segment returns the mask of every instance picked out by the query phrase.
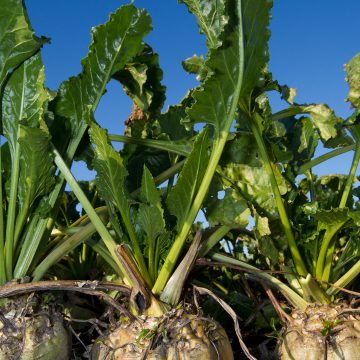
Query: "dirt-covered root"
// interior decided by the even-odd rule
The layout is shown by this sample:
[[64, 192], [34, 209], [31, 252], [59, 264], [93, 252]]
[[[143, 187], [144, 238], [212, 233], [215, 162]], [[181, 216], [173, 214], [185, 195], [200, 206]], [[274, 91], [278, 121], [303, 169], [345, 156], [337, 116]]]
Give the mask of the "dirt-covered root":
[[132, 322], [124, 322], [114, 330], [109, 333], [107, 337], [98, 339], [93, 346], [91, 356], [91, 360], [140, 360], [145, 358], [151, 360], [233, 360], [233, 355], [230, 343], [224, 329], [215, 321], [180, 311], [171, 311], [160, 318], [148, 318], [140, 317], [138, 321]]
[[15, 300], [6, 301], [5, 305], [0, 307], [2, 314], [0, 324], [0, 360], [33, 360], [37, 359], [46, 360], [67, 360], [71, 358], [71, 338], [67, 329], [64, 325], [62, 316], [47, 305], [41, 306], [38, 300], [31, 296], [23, 296]]
[[317, 360], [321, 359], [334, 360], [360, 360], [360, 320], [359, 311], [349, 308], [348, 304], [340, 303], [334, 303], [329, 305], [317, 306], [310, 306], [304, 311], [293, 311], [292, 315], [293, 323], [288, 326], [279, 344], [279, 357], [283, 360]]

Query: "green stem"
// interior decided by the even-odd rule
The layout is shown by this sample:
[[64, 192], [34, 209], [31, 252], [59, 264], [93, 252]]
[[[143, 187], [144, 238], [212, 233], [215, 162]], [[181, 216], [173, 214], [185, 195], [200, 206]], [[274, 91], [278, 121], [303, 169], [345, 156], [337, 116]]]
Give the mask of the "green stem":
[[353, 183], [356, 171], [358, 167], [360, 156], [360, 141], [356, 142], [356, 147], [350, 171], [348, 176], [347, 179], [343, 193], [340, 201], [339, 208], [344, 208], [346, 205]]
[[168, 254], [153, 288], [153, 293], [158, 294], [163, 290], [169, 278], [179, 256], [182, 248], [185, 242], [192, 225], [199, 211], [208, 190], [226, 142], [233, 118], [229, 118], [227, 122], [227, 123], [218, 140], [213, 142], [213, 149], [209, 159], [209, 163], [206, 170], [201, 184], [181, 230], [174, 242]]
[[[41, 218], [39, 215], [35, 214], [30, 221], [22, 246], [21, 251], [16, 264], [15, 271], [16, 277], [22, 277], [26, 275], [32, 263], [42, 239], [47, 239], [53, 227], [61, 199], [60, 195], [63, 191], [65, 187], [64, 176], [60, 173], [54, 188], [53, 189], [48, 198], [48, 204], [52, 209], [49, 215], [45, 218]], [[81, 135], [79, 137], [70, 141], [66, 154], [66, 159], [73, 159], [75, 153], [81, 139]], [[80, 135], [84, 133], [88, 125], [80, 127], [79, 131]]]
[[192, 149], [191, 145], [183, 142], [168, 141], [162, 140], [147, 139], [137, 138], [120, 135], [109, 134], [109, 139], [112, 141], [133, 144], [135, 144], [166, 151], [167, 152], [171, 152], [183, 156], [187, 157], [190, 153]]
[[17, 244], [21, 234], [21, 232], [26, 222], [28, 213], [28, 208], [27, 204], [23, 204], [22, 208], [21, 208], [20, 212], [17, 217], [16, 222], [14, 236], [14, 249], [16, 249]]
[[360, 274], [360, 260], [352, 266], [350, 270], [349, 270], [337, 281], [327, 290], [327, 294], [330, 296], [337, 294], [341, 289], [338, 288], [343, 288], [345, 287]]
[[268, 175], [270, 179], [271, 186], [273, 191], [279, 214], [282, 225], [286, 236], [288, 240], [289, 247], [291, 252], [296, 269], [299, 275], [306, 277], [308, 273], [304, 262], [302, 258], [296, 243], [288, 216], [281, 196], [274, 172], [270, 159], [267, 152], [265, 144], [258, 126], [257, 121], [262, 121], [259, 115], [255, 113], [255, 115], [259, 119], [254, 119], [250, 121], [250, 125], [256, 140], [259, 149], [260, 155], [264, 163], [264, 166]]
[[59, 169], [79, 201], [85, 211], [88, 215], [109, 251], [113, 257], [117, 264], [124, 278], [126, 278], [131, 284], [129, 276], [126, 273], [122, 265], [118, 259], [116, 254], [115, 249], [117, 245], [109, 233], [106, 227], [101, 220], [84, 193], [59, 153], [55, 148], [53, 148], [54, 160]]
[[200, 257], [205, 257], [212, 248], [233, 228], [225, 225], [222, 226], [218, 227], [206, 240], [202, 245], [200, 249], [199, 256]]
[[17, 195], [18, 182], [20, 169], [20, 146], [17, 142], [15, 149], [12, 167], [11, 174], [9, 204], [7, 215], [6, 229], [5, 248], [5, 263], [7, 279], [10, 280], [13, 276], [13, 264], [14, 242], [15, 219], [16, 215]]
[[238, 41], [239, 49], [239, 71], [236, 78], [233, 79], [234, 85], [234, 91], [231, 100], [231, 105], [226, 104], [228, 110], [223, 119], [220, 119], [222, 124], [215, 128], [215, 135], [209, 162], [205, 172], [204, 177], [184, 222], [183, 226], [173, 244], [167, 256], [155, 283], [153, 290], [153, 294], [159, 294], [164, 288], [175, 266], [182, 249], [192, 225], [200, 209], [214, 175], [228, 137], [229, 132], [233, 121], [240, 97], [243, 81], [245, 64], [244, 55], [244, 42], [241, 2], [238, 2], [236, 11], [238, 16], [239, 26], [239, 37]]
[[300, 166], [297, 172], [300, 174], [306, 173], [306, 171], [316, 166], [317, 165], [330, 159], [338, 156], [342, 154], [350, 151], [355, 149], [356, 144], [353, 144], [342, 148], [336, 149], [320, 156]]
[[[96, 228], [92, 222], [82, 227], [82, 229], [78, 231], [67, 239], [53, 250], [50, 254], [48, 254], [44, 260], [37, 266], [32, 274], [33, 280], [31, 281], [37, 281], [41, 280], [43, 276], [49, 268], [57, 262], [68, 253], [80, 244], [84, 242], [96, 232]], [[107, 216], [102, 216], [104, 219], [106, 222]]]
[[[0, 139], [0, 285], [3, 285], [6, 281], [6, 275], [4, 253], [4, 243], [5, 245], [4, 238], [4, 216], [3, 212], [4, 206], [3, 194], [2, 171], [2, 150], [1, 137]], [[0, 88], [1, 90], [1, 85]]]
[[[341, 229], [345, 222], [343, 222], [337, 225], [327, 228], [321, 246], [316, 271], [316, 277], [324, 282], [328, 282], [330, 277], [332, 265], [333, 255], [335, 248], [336, 238], [334, 238], [335, 234]], [[357, 142], [356, 145], [352, 163], [342, 195], [339, 205], [339, 209], [345, 208], [348, 198], [350, 194], [353, 182], [357, 168], [359, 163], [360, 155], [360, 142]]]
[[92, 249], [95, 252], [100, 255], [119, 276], [122, 278], [123, 274], [119, 269], [119, 267], [113, 258], [104, 244], [101, 240], [94, 240], [93, 238], [89, 238], [86, 242]]
[[343, 223], [339, 223], [341, 224], [334, 225], [327, 228], [323, 237], [320, 250], [319, 255], [316, 266], [316, 270], [315, 274], [317, 279], [320, 280], [323, 278], [323, 272], [325, 265], [325, 261], [328, 249], [331, 245], [334, 236], [337, 232], [343, 225]]
[[248, 271], [252, 278], [253, 277], [261, 280], [265, 280], [270, 285], [275, 288], [279, 290], [290, 302], [292, 304], [298, 308], [303, 310], [310, 304], [299, 295], [293, 290], [289, 287], [276, 278], [265, 272], [260, 270], [255, 267], [250, 265], [247, 263], [222, 254], [217, 253], [213, 253], [210, 257], [214, 260], [223, 263], [226, 267], [226, 263], [240, 267], [246, 271]]

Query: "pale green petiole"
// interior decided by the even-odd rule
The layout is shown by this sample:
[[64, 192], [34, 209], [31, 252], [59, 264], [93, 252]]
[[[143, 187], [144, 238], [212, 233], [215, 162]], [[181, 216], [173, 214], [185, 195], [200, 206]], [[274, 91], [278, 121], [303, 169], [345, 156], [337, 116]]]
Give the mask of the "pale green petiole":
[[2, 180], [2, 156], [1, 137], [0, 139], [0, 284], [4, 284], [6, 281], [5, 263], [4, 258], [4, 223], [3, 204], [3, 194], [2, 189], [3, 185]]
[[116, 243], [94, 209], [69, 169], [64, 161], [58, 151], [54, 147], [53, 152], [54, 156], [54, 160], [56, 164], [79, 201], [83, 208], [85, 210], [105, 244], [111, 254], [116, 262], [124, 278], [131, 284], [130, 279], [126, 273], [122, 265], [118, 259], [116, 254], [115, 249], [117, 245]]
[[279, 290], [290, 302], [290, 303], [299, 308], [304, 310], [310, 304], [305, 300], [293, 290], [289, 287], [276, 278], [267, 273], [260, 270], [255, 267], [250, 265], [247, 263], [222, 254], [215, 253], [211, 254], [211, 258], [215, 261], [217, 261], [238, 266], [248, 272], [250, 276], [258, 279], [266, 281], [269, 285]]
[[18, 183], [20, 168], [20, 145], [18, 142], [15, 149], [15, 151], [12, 165], [11, 174], [9, 202], [6, 225], [5, 248], [5, 259], [6, 275], [8, 280], [12, 279], [13, 275], [14, 235], [15, 229], [16, 208], [17, 204], [17, 195]]

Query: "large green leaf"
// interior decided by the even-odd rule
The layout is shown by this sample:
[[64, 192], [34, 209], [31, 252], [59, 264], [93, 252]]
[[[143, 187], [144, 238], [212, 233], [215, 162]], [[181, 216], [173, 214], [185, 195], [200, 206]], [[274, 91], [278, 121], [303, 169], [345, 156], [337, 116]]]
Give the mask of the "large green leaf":
[[7, 75], [24, 61], [35, 53], [46, 41], [44, 38], [40, 39], [35, 36], [31, 28], [22, 0], [0, 0], [0, 84], [0, 92], [3, 83]]
[[83, 112], [86, 110], [87, 106], [91, 106], [92, 111], [95, 111], [104, 92], [107, 84], [113, 75], [120, 71], [132, 58], [138, 54], [141, 47], [143, 38], [151, 29], [151, 21], [149, 16], [144, 10], [140, 10], [131, 5], [123, 6], [113, 14], [110, 15], [109, 21], [104, 24], [92, 29], [92, 39], [87, 57], [82, 60], [82, 64], [83, 68], [81, 74], [62, 83], [59, 90], [59, 95], [55, 103], [55, 115], [65, 118], [72, 131], [73, 137], [82, 137], [87, 125], [83, 118]]
[[160, 83], [163, 77], [163, 73], [159, 66], [159, 57], [149, 45], [145, 44], [140, 52], [132, 61], [127, 63], [125, 67], [112, 76], [121, 82], [127, 94], [131, 97], [138, 107], [149, 114], [153, 115], [159, 113], [163, 105], [165, 98], [165, 87]]
[[100, 127], [92, 120], [88, 120], [90, 127], [89, 133], [91, 141], [95, 146], [94, 168], [97, 172], [96, 179], [96, 183], [100, 194], [105, 200], [114, 204], [119, 211], [134, 251], [134, 255], [137, 261], [142, 274], [148, 283], [150, 283], [140, 246], [135, 234], [134, 225], [131, 220], [131, 212], [130, 210], [131, 200], [125, 185], [125, 179], [128, 174], [121, 157], [112, 146], [109, 139], [106, 131]]
[[270, 31], [268, 28], [270, 17], [270, 10], [273, 4], [273, 0], [260, 0], [256, 1], [250, 0], [243, 0], [242, 3], [243, 12], [242, 19], [242, 23], [244, 35], [244, 58], [245, 62], [243, 86], [241, 92], [242, 98], [252, 93], [255, 87], [263, 87], [265, 80], [265, 76], [269, 59], [268, 42], [270, 35]]
[[[49, 148], [50, 140], [44, 120], [44, 115], [46, 103], [49, 97], [44, 87], [44, 72], [40, 54], [37, 53], [17, 68], [11, 75], [4, 89], [4, 95], [2, 100], [3, 132], [8, 141], [12, 160], [9, 186], [6, 231], [6, 245], [5, 243], [7, 276], [12, 278], [13, 264], [13, 252], [27, 218], [29, 209], [36, 197], [49, 192], [52, 183], [51, 178], [54, 171], [51, 158], [49, 158]], [[41, 175], [42, 167], [42, 160], [46, 174], [44, 179]], [[45, 178], [49, 186], [42, 183]], [[17, 213], [18, 199], [20, 207]], [[39, 133], [42, 139], [39, 144]], [[41, 154], [42, 150], [46, 153]]]
[[187, 5], [190, 12], [191, 12], [196, 16], [199, 27], [201, 33], [205, 34], [208, 48], [215, 48], [221, 45], [222, 42], [220, 38], [220, 35], [228, 21], [228, 17], [225, 12], [226, 0], [216, 0], [212, 1], [206, 0], [180, 0], [180, 3], [183, 3]]
[[[234, 106], [238, 104], [240, 93], [244, 96], [263, 83], [264, 70], [267, 66], [268, 58], [267, 42], [269, 37], [268, 25], [270, 16], [269, 12], [272, 2], [268, 0], [254, 1], [248, 0], [234, 2], [234, 9], [230, 5], [228, 10], [232, 16], [221, 37], [226, 39], [221, 47], [216, 49], [210, 49], [209, 58], [205, 63], [213, 74], [207, 78], [203, 85], [194, 92], [195, 103], [188, 113], [191, 119], [195, 122], [207, 123], [215, 126], [216, 132], [221, 133], [232, 121], [235, 115]], [[233, 15], [237, 14], [238, 18]]]
[[356, 54], [345, 66], [345, 69], [347, 73], [347, 75], [346, 79], [349, 85], [349, 91], [347, 99], [354, 107], [358, 107], [360, 103], [360, 54]]
[[107, 131], [99, 127], [96, 123], [92, 122], [89, 130], [91, 141], [95, 146], [94, 168], [97, 172], [96, 179], [97, 188], [102, 198], [107, 201], [114, 203], [120, 211], [123, 218], [130, 219], [130, 198], [125, 186], [124, 187], [125, 179], [128, 174], [122, 159], [112, 146], [108, 138]]
[[250, 212], [247, 201], [242, 197], [237, 194], [235, 190], [231, 189], [227, 189], [223, 198], [219, 199], [214, 197], [206, 203], [206, 212], [205, 210], [206, 217], [209, 222], [211, 226], [215, 226], [219, 224], [230, 226], [244, 226], [244, 227], [248, 225], [248, 219]]
[[172, 215], [176, 216], [177, 220], [177, 224], [176, 228], [178, 232], [181, 230], [186, 220], [193, 201], [201, 184], [209, 159], [209, 149], [208, 130], [204, 129], [198, 136], [195, 141], [193, 149], [186, 161], [174, 187], [167, 198], [167, 205]]
[[[244, 198], [249, 201], [257, 207], [258, 211], [261, 215], [265, 214], [274, 218], [278, 217], [276, 203], [273, 195], [273, 191], [270, 183], [269, 176], [264, 168], [265, 167], [257, 167], [240, 164], [230, 164], [220, 171], [224, 178], [225, 185], [230, 186], [236, 186]], [[279, 170], [275, 169], [275, 172], [280, 192], [283, 196], [288, 190], [288, 186], [284, 179], [280, 174]]]
[[17, 146], [19, 125], [23, 121], [31, 127], [45, 127], [43, 120], [45, 103], [48, 99], [48, 94], [44, 87], [44, 70], [40, 54], [38, 53], [26, 61], [11, 74], [10, 78], [5, 87], [2, 102], [3, 127], [4, 135], [9, 142], [12, 155], [13, 157]]
[[18, 193], [20, 205], [21, 207], [28, 206], [30, 207], [37, 198], [50, 192], [55, 182], [54, 174], [55, 170], [53, 162], [53, 157], [51, 152], [49, 135], [41, 129], [21, 126], [20, 131], [19, 141], [21, 148], [20, 166], [19, 189]]

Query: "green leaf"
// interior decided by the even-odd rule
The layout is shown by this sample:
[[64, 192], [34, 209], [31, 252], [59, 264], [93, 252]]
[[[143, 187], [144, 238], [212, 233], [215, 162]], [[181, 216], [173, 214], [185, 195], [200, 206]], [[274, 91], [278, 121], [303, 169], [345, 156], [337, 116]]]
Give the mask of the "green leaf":
[[167, 203], [170, 213], [178, 218], [176, 228], [178, 232], [181, 230], [187, 217], [193, 201], [196, 195], [204, 176], [205, 171], [209, 160], [209, 150], [208, 129], [205, 128], [196, 138], [193, 149], [186, 161], [174, 187], [171, 191], [167, 199]]
[[208, 75], [209, 71], [205, 63], [205, 60], [203, 56], [201, 56], [193, 55], [193, 56], [183, 61], [182, 64], [184, 70], [191, 74], [197, 74], [196, 79], [201, 82], [205, 80]]
[[243, 13], [242, 20], [243, 20], [244, 44], [245, 53], [244, 56], [245, 60], [244, 77], [244, 81], [241, 93], [242, 97], [245, 97], [251, 94], [255, 87], [261, 88], [265, 82], [265, 72], [266, 74], [269, 59], [268, 42], [270, 36], [270, 32], [268, 28], [270, 17], [270, 10], [273, 4], [273, 0], [260, 0], [256, 1], [250, 0], [242, 0]]
[[55, 182], [54, 174], [55, 170], [55, 166], [53, 164], [53, 158], [50, 147], [50, 139], [49, 135], [39, 128], [33, 128], [22, 126], [21, 125], [19, 141], [21, 148], [20, 166], [19, 189], [18, 193], [20, 205], [21, 207], [28, 206], [30, 207], [38, 197], [49, 193]]
[[160, 195], [156, 187], [155, 183], [151, 174], [149, 170], [145, 167], [144, 167], [140, 197], [143, 202], [157, 207], [157, 208], [161, 209], [161, 200]]
[[304, 113], [309, 113], [313, 120], [315, 125], [319, 131], [321, 138], [326, 141], [337, 136], [338, 132], [336, 126], [341, 123], [341, 119], [336, 116], [333, 110], [328, 107], [327, 105], [323, 104], [319, 104], [315, 105], [308, 105], [303, 108]]
[[210, 49], [218, 47], [223, 43], [219, 37], [228, 21], [228, 17], [225, 12], [226, 0], [209, 1], [207, 0], [180, 0], [179, 2], [187, 5], [189, 11], [193, 13], [196, 17], [200, 29], [200, 33], [205, 34], [208, 48]]
[[348, 96], [346, 100], [350, 102], [354, 107], [358, 107], [360, 103], [360, 54], [357, 54], [350, 60], [348, 64], [345, 65], [345, 69], [347, 74], [346, 79], [348, 83], [349, 87], [349, 91]]
[[193, 131], [188, 131], [182, 123], [187, 116], [186, 112], [186, 108], [185, 104], [181, 103], [178, 105], [169, 107], [166, 112], [161, 114], [158, 119], [161, 129], [161, 131], [165, 133], [171, 140], [180, 140], [189, 138], [193, 135]]
[[237, 192], [231, 189], [227, 189], [225, 192], [225, 196], [221, 199], [215, 198], [212, 199], [206, 203], [206, 217], [212, 227], [219, 224], [230, 226], [230, 227], [235, 225], [240, 226], [248, 226], [248, 219], [250, 212], [247, 201], [236, 193]]
[[[269, 216], [277, 218], [278, 216], [277, 208], [270, 181], [269, 176], [264, 168], [265, 167], [256, 167], [239, 164], [230, 164], [221, 170], [221, 173], [224, 177], [224, 182], [226, 186], [235, 185], [239, 190], [242, 196], [248, 201], [254, 204], [258, 209], [258, 211], [263, 212]], [[275, 173], [280, 192], [283, 196], [288, 190], [288, 186], [278, 169], [275, 167]]]
[[[227, 41], [217, 50], [210, 49], [209, 58], [206, 62], [206, 66], [210, 69], [213, 74], [207, 78], [204, 84], [194, 92], [195, 103], [188, 113], [193, 122], [200, 122], [213, 125], [217, 133], [221, 132], [230, 121], [229, 116], [233, 119], [235, 114], [231, 109], [235, 100], [237, 105], [240, 92], [243, 97], [253, 91], [254, 87], [259, 86], [263, 83], [264, 72], [268, 61], [267, 43], [269, 36], [267, 28], [269, 21], [269, 12], [272, 2], [267, 0], [256, 1], [246, 0], [237, 5], [241, 8], [241, 19], [232, 18], [222, 36]], [[229, 13], [236, 13], [236, 9], [229, 7]], [[238, 82], [240, 74], [242, 79], [241, 83]], [[241, 22], [240, 26], [236, 21]], [[238, 30], [241, 25], [241, 31]]]
[[104, 200], [114, 203], [120, 211], [123, 218], [130, 219], [130, 200], [129, 195], [124, 185], [126, 178], [128, 174], [122, 159], [112, 146], [108, 138], [107, 131], [99, 127], [95, 122], [90, 122], [90, 130], [89, 130], [91, 141], [95, 146], [95, 156], [93, 164], [96, 171], [96, 182], [99, 193]]
[[69, 126], [74, 138], [81, 137], [87, 125], [83, 118], [83, 113], [90, 104], [93, 113], [98, 105], [101, 98], [105, 91], [106, 85], [114, 74], [118, 72], [138, 54], [141, 48], [143, 38], [151, 29], [151, 23], [149, 15], [144, 10], [140, 10], [131, 5], [124, 5], [114, 13], [110, 15], [109, 21], [92, 29], [92, 39], [87, 57], [82, 60], [82, 64], [83, 68], [81, 74], [62, 83], [59, 90], [59, 94], [54, 105], [54, 110], [56, 115], [66, 119]]
[[123, 86], [125, 91], [142, 110], [153, 115], [160, 113], [162, 107], [165, 99], [165, 87], [160, 83], [163, 77], [163, 73], [159, 66], [159, 57], [149, 45], [145, 44], [138, 55], [130, 62], [127, 63], [123, 69], [113, 75], [114, 78], [120, 81]]
[[[326, 229], [327, 227], [332, 226], [337, 226], [338, 224], [342, 224], [350, 220], [349, 213], [349, 209], [345, 208], [342, 209], [338, 208], [334, 208], [330, 210], [320, 210], [313, 212], [306, 211], [306, 213], [310, 215], [316, 219], [322, 224], [322, 228]], [[309, 210], [309, 208], [306, 209]]]
[[121, 157], [112, 146], [109, 140], [106, 130], [101, 129], [94, 121], [90, 120], [88, 121], [90, 128], [89, 132], [91, 141], [95, 146], [94, 168], [97, 172], [96, 177], [96, 182], [99, 193], [105, 200], [114, 204], [120, 212], [122, 220], [127, 231], [134, 253], [135, 258], [138, 264], [144, 278], [149, 284], [150, 281], [138, 240], [135, 234], [134, 226], [131, 220], [131, 214], [130, 210], [131, 200], [125, 185], [125, 179], [128, 174]]
[[239, 136], [231, 140], [228, 140], [226, 144], [219, 163], [221, 166], [225, 166], [230, 163], [243, 164], [251, 166], [262, 166], [261, 161], [259, 158], [258, 149], [253, 134], [240, 134]]
[[[6, 269], [8, 277], [12, 278], [13, 264], [13, 255], [17, 241], [28, 216], [28, 210], [35, 198], [49, 191], [47, 187], [45, 192], [39, 190], [45, 185], [38, 183], [44, 180], [36, 177], [41, 173], [41, 162], [45, 160], [44, 165], [48, 170], [47, 175], [53, 176], [54, 170], [51, 159], [47, 159], [46, 155], [32, 154], [36, 147], [38, 138], [32, 139], [32, 134], [27, 132], [26, 127], [42, 132], [44, 136], [43, 140], [49, 150], [50, 139], [46, 133], [48, 131], [44, 121], [45, 105], [49, 97], [47, 92], [44, 88], [44, 71], [40, 55], [37, 53], [17, 68], [11, 75], [5, 87], [2, 101], [3, 131], [8, 141], [12, 160], [11, 169], [10, 187], [7, 213], [6, 234]], [[20, 208], [16, 219], [18, 196], [20, 200]], [[34, 141], [33, 147], [29, 147], [31, 141]]]
[[5, 79], [10, 72], [17, 67], [24, 61], [33, 55], [47, 40], [44, 38], [39, 39], [35, 36], [28, 19], [22, 0], [0, 0], [0, 40], [0, 92]]
[[45, 131], [46, 127], [43, 120], [45, 109], [45, 103], [49, 97], [47, 92], [44, 88], [44, 70], [40, 54], [38, 53], [26, 61], [11, 74], [10, 78], [5, 87], [2, 101], [3, 121], [2, 119], [4, 135], [9, 142], [12, 156], [14, 156], [16, 145], [17, 147], [19, 124], [23, 122], [31, 127], [42, 127]]

